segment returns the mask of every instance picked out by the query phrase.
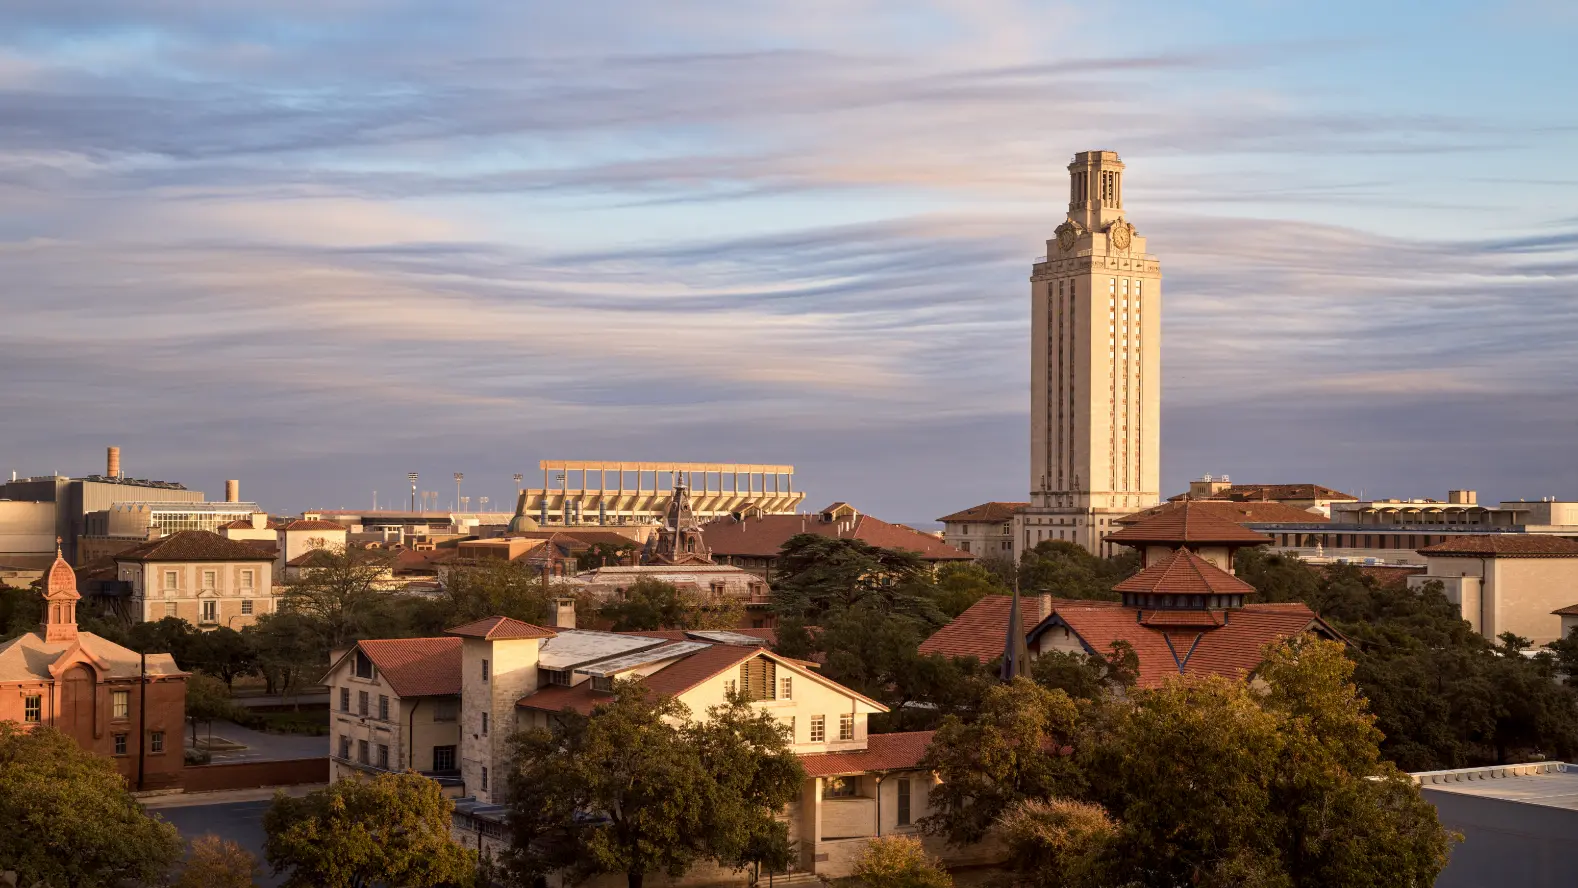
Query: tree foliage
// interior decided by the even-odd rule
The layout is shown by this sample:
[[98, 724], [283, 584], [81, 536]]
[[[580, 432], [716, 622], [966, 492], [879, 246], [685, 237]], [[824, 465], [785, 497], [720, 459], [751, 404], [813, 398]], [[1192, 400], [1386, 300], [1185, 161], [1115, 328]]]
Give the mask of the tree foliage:
[[943, 619], [937, 604], [930, 566], [915, 552], [878, 547], [857, 539], [829, 537], [812, 534], [797, 534], [785, 542], [775, 563], [775, 576], [772, 594], [774, 611], [780, 619], [791, 619], [814, 624], [832, 611], [858, 606], [874, 608], [916, 619], [929, 625], [940, 625]]
[[678, 877], [703, 859], [739, 869], [755, 861], [779, 868], [789, 860], [787, 832], [771, 813], [793, 799], [804, 773], [772, 717], [737, 701], [710, 711], [705, 722], [693, 723], [686, 707], [633, 681], [617, 683], [615, 697], [588, 716], [565, 710], [551, 728], [538, 728], [516, 735], [514, 765], [508, 781], [512, 845], [505, 866], [521, 885], [550, 872], [563, 871], [572, 883], [606, 873], [623, 874], [632, 888], [639, 888], [649, 872]]
[[1291, 557], [1244, 549], [1238, 556], [1238, 574], [1271, 601], [1303, 601], [1345, 635], [1357, 667], [1353, 676], [1376, 717], [1384, 755], [1406, 771], [1445, 769], [1578, 755], [1578, 691], [1556, 683], [1558, 653], [1527, 658], [1516, 650], [1497, 646], [1474, 631], [1434, 582], [1420, 589], [1380, 583], [1349, 566], [1333, 565], [1320, 572]]
[[649, 577], [641, 577], [624, 590], [623, 594], [604, 603], [599, 610], [599, 617], [612, 624], [613, 631], [644, 631], [670, 629], [734, 629], [740, 626], [744, 613], [744, 606], [738, 598], [705, 593], [693, 587], [681, 588], [675, 584]]
[[319, 623], [326, 643], [330, 648], [338, 648], [355, 639], [374, 620], [389, 610], [385, 605], [392, 593], [385, 589], [390, 570], [391, 554], [381, 550], [333, 547], [319, 550], [311, 565], [300, 568], [298, 576], [285, 584], [281, 598], [282, 610], [307, 616]]
[[260, 869], [256, 858], [238, 843], [212, 834], [207, 834], [192, 841], [190, 851], [179, 876], [173, 884], [173, 888], [253, 888]]
[[411, 771], [398, 774], [384, 773], [369, 779], [345, 779], [298, 799], [279, 792], [264, 817], [265, 857], [276, 875], [288, 872], [285, 888], [350, 888], [377, 883], [414, 888], [471, 885], [476, 869], [475, 853], [453, 842], [449, 835], [453, 806], [435, 782]]
[[23, 731], [13, 722], [0, 721], [0, 871], [16, 871], [21, 885], [50, 885], [109, 888], [126, 884], [157, 884], [181, 855], [183, 845], [174, 827], [145, 813], [130, 792], [112, 760], [83, 751], [71, 737], [46, 725]]
[[1137, 571], [1140, 564], [1139, 552], [1127, 549], [1121, 554], [1108, 558], [1097, 557], [1078, 544], [1063, 540], [1044, 540], [1024, 553], [1019, 566], [1018, 575], [1022, 594], [1047, 594], [1060, 598], [1102, 600], [1118, 600], [1120, 596], [1112, 591], [1112, 587]]
[[1012, 589], [1000, 575], [976, 563], [956, 563], [942, 566], [937, 572], [934, 597], [935, 603], [945, 618], [953, 619], [989, 594], [1008, 594]]
[[852, 876], [867, 888], [952, 888], [953, 880], [937, 859], [927, 854], [919, 840], [909, 836], [897, 835], [874, 838], [868, 841], [853, 869]]
[[0, 581], [0, 641], [11, 639], [36, 628], [42, 622], [44, 613], [43, 599], [38, 590], [30, 588], [15, 588]]

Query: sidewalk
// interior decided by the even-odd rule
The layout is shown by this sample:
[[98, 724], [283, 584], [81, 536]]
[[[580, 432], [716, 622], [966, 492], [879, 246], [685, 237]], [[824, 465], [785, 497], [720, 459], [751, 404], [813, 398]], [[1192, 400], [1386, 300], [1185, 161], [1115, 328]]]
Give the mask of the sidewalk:
[[140, 800], [143, 808], [148, 810], [265, 801], [272, 800], [276, 792], [282, 791], [293, 797], [302, 797], [313, 791], [325, 788], [328, 784], [308, 784], [285, 787], [269, 787], [198, 793], [177, 793], [150, 797]]

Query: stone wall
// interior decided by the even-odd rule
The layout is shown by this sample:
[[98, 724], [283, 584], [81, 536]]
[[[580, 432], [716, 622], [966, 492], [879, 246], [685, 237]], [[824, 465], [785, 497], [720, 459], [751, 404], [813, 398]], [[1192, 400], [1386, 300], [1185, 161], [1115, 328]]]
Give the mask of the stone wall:
[[227, 763], [185, 767], [184, 775], [185, 789], [187, 793], [245, 789], [265, 787], [325, 783], [329, 781], [329, 758], [317, 758], [271, 761]]

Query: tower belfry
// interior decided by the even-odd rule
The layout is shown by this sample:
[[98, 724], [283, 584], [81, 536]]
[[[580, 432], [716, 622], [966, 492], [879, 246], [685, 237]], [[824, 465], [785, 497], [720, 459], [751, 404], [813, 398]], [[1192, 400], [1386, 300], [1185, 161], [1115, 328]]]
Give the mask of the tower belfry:
[[1032, 339], [1031, 505], [1017, 522], [1015, 545], [1019, 552], [1047, 539], [1063, 539], [1101, 553], [1101, 537], [1110, 531], [1113, 520], [1159, 502], [1159, 447], [1161, 274], [1159, 264], [1126, 216], [1123, 204], [1125, 166], [1114, 151], [1089, 151], [1076, 154], [1068, 168], [1070, 175], [1068, 213], [1047, 244], [1047, 256], [1034, 264], [1031, 277]]

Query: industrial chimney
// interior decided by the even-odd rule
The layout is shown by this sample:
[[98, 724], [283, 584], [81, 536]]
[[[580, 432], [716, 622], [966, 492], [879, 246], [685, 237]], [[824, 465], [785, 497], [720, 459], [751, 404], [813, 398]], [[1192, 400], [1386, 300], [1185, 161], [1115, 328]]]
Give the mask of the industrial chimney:
[[235, 479], [225, 481], [225, 501], [228, 503], [236, 503], [240, 502], [239, 495], [239, 481]]
[[106, 476], [112, 478], [119, 478], [121, 473], [120, 460], [120, 448], [117, 446], [109, 446], [107, 450], [107, 457]]

